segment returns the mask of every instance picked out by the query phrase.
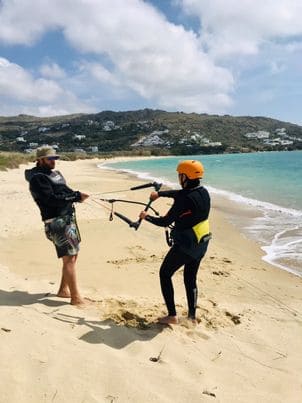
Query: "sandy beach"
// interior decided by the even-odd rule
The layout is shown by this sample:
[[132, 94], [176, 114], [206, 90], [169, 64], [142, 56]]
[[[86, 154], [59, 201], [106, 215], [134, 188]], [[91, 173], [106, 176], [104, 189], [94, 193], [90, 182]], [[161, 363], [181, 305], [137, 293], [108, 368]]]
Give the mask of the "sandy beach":
[[[61, 271], [61, 261], [57, 259], [53, 245], [46, 239], [38, 209], [31, 198], [24, 177], [25, 166], [6, 172], [0, 172], [0, 212], [1, 216], [0, 255], [0, 403], [115, 403], [184, 402], [300, 403], [302, 399], [302, 279], [268, 264], [261, 259], [262, 252], [258, 244], [247, 239], [227, 220], [225, 212], [230, 207], [221, 198], [213, 199], [211, 218], [212, 241], [198, 274], [199, 299], [197, 315], [201, 322], [195, 327], [186, 320], [186, 301], [181, 270], [174, 276], [175, 298], [181, 320], [179, 325], [167, 327], [157, 324], [157, 318], [166, 313], [160, 290], [158, 270], [167, 249], [163, 230], [144, 221], [137, 232], [117, 218], [109, 222], [110, 211], [99, 204], [97, 193], [110, 192], [105, 196], [147, 201], [150, 190], [114, 193], [118, 189], [126, 189], [143, 182], [122, 173], [97, 169], [98, 159], [71, 162], [59, 161], [56, 168], [62, 172], [71, 188], [95, 195], [83, 203], [77, 205], [77, 216], [82, 238], [77, 268], [78, 280], [82, 294], [95, 302], [83, 310], [72, 306], [66, 300], [56, 297]], [[141, 207], [119, 204], [114, 209], [136, 220]], [[153, 207], [164, 214], [172, 203], [167, 199], [158, 199]]]

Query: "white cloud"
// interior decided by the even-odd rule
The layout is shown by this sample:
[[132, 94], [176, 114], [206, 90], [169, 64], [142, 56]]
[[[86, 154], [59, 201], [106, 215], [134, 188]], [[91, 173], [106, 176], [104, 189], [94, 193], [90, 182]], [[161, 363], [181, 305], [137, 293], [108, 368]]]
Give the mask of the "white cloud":
[[25, 0], [21, 1], [15, 0], [2, 0], [0, 6], [0, 42], [2, 41], [8, 44], [25, 44], [29, 45], [36, 41], [39, 37], [48, 30], [57, 28], [59, 25], [57, 10], [55, 6], [56, 0], [53, 1], [55, 7], [49, 7], [50, 0], [30, 0], [32, 1]]
[[42, 78], [34, 79], [28, 72], [18, 65], [10, 62], [4, 58], [0, 58], [0, 96], [5, 96], [9, 98], [13, 98], [26, 101], [33, 101], [33, 100], [50, 102], [62, 95], [63, 91], [54, 81], [48, 80]]
[[[223, 112], [230, 106], [233, 87], [233, 76], [227, 69], [219, 66], [203, 51], [198, 38], [194, 33], [168, 22], [158, 11], [142, 0], [66, 0], [33, 0], [13, 1], [4, 0], [0, 13], [0, 41], [10, 44], [15, 43], [27, 45], [34, 43], [47, 31], [53, 29], [60, 29], [73, 47], [82, 52], [82, 58], [88, 53], [93, 53], [101, 60], [90, 66], [90, 74], [97, 82], [119, 87], [124, 91], [135, 92], [157, 107], [199, 112]], [[109, 61], [110, 68], [105, 68], [102, 62], [104, 54]]]
[[69, 96], [59, 101], [54, 104], [31, 105], [26, 105], [22, 106], [22, 112], [18, 112], [21, 113], [36, 116], [48, 116], [63, 115], [67, 115], [73, 113], [95, 113], [97, 112], [94, 108], [89, 106], [86, 104], [81, 102], [73, 96]]
[[42, 76], [50, 78], [57, 79], [64, 78], [66, 74], [65, 73], [64, 69], [63, 69], [56, 63], [53, 62], [48, 64], [43, 64], [40, 68], [40, 72]]
[[116, 86], [122, 85], [122, 83], [118, 81], [117, 77], [116, 77], [107, 69], [101, 64], [100, 63], [96, 63], [82, 62], [80, 66], [80, 70], [89, 74], [94, 78], [101, 83], [105, 84], [118, 85]]
[[240, 0], [178, 0], [186, 13], [199, 17], [202, 29], [201, 34], [201, 39], [204, 46], [208, 48], [210, 53], [217, 58], [236, 54], [243, 55], [251, 55], [256, 54], [261, 46], [269, 41], [279, 40], [285, 38], [291, 38], [294, 42], [294, 37], [302, 35], [302, 4], [301, 0]]
[[42, 78], [35, 78], [28, 72], [20, 66], [4, 58], [0, 58], [0, 114], [13, 114], [24, 113], [40, 115], [49, 115], [53, 112], [60, 114], [65, 114], [75, 112], [79, 112], [92, 111], [92, 108], [87, 106], [84, 102], [80, 102], [74, 94], [69, 91], [64, 89], [58, 85], [55, 81]]

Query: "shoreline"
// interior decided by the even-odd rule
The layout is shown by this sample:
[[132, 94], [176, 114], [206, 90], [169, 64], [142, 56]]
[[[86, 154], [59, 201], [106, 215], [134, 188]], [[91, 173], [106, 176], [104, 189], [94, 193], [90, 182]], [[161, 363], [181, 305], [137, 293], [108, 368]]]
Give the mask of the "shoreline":
[[[0, 387], [4, 403], [39, 403], [43, 401], [104, 403], [112, 399], [131, 402], [198, 403], [209, 400], [204, 391], [214, 393], [218, 402], [235, 402], [254, 403], [255, 399], [262, 402], [298, 403], [301, 389], [302, 349], [298, 335], [301, 329], [302, 280], [261, 260], [262, 251], [256, 243], [245, 238], [226, 218], [221, 204], [213, 208], [212, 231], [215, 235], [199, 271], [198, 280], [199, 295], [197, 314], [200, 322], [195, 328], [186, 322], [186, 302], [182, 271], [177, 272], [173, 278], [176, 304], [181, 321], [179, 326], [165, 327], [157, 325], [156, 318], [165, 312], [159, 285], [158, 271], [163, 257], [168, 250], [162, 229], [144, 222], [137, 232], [116, 218], [109, 222], [110, 211], [91, 201], [77, 204], [77, 214], [82, 240], [77, 269], [79, 284], [84, 295], [94, 300], [91, 308], [79, 309], [56, 297], [61, 263], [56, 257], [53, 246], [45, 237], [38, 210], [34, 204], [24, 180], [22, 168], [1, 174], [0, 211], [3, 217], [0, 239], [0, 304], [1, 308], [0, 353], [5, 364], [0, 371]], [[96, 167], [96, 161], [59, 162], [57, 169], [62, 171], [70, 187], [91, 193], [110, 192], [112, 198], [116, 189], [124, 189], [139, 184], [138, 180], [120, 173], [102, 171]], [[120, 204], [114, 209], [136, 220], [140, 206], [124, 206]], [[149, 189], [131, 193], [131, 199], [144, 201], [149, 196]], [[154, 208], [164, 213], [169, 207], [169, 200], [157, 200]], [[74, 379], [73, 387], [66, 393], [66, 373]], [[160, 356], [159, 362], [153, 362], [150, 358]], [[121, 192], [118, 197], [129, 196]]]

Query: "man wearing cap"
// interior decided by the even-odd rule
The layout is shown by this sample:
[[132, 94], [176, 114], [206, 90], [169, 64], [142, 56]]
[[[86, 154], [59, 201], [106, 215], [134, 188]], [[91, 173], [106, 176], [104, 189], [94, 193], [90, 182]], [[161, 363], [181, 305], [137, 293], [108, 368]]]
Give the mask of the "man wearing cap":
[[63, 260], [62, 278], [57, 296], [65, 298], [71, 298], [71, 305], [83, 305], [84, 301], [79, 292], [76, 279], [75, 265], [79, 249], [80, 235], [76, 222], [75, 211], [73, 204], [75, 202], [82, 202], [90, 196], [86, 194], [78, 191], [74, 191], [67, 186], [64, 178], [60, 172], [55, 170], [55, 162], [59, 157], [54, 149], [48, 146], [37, 148], [36, 155], [36, 167], [25, 170], [25, 178], [29, 183], [29, 187], [32, 197], [39, 207], [47, 238], [53, 242], [56, 248], [57, 256]]

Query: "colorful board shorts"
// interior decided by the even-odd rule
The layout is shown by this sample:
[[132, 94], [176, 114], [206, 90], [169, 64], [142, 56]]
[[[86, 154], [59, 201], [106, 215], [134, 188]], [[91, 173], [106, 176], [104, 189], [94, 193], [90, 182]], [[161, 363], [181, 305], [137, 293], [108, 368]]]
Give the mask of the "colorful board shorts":
[[53, 218], [51, 222], [45, 222], [45, 233], [48, 239], [54, 243], [56, 250], [58, 258], [65, 256], [70, 256], [77, 255], [79, 251], [79, 244], [81, 240], [79, 230], [77, 225], [76, 220], [74, 215], [70, 216], [62, 216]]

